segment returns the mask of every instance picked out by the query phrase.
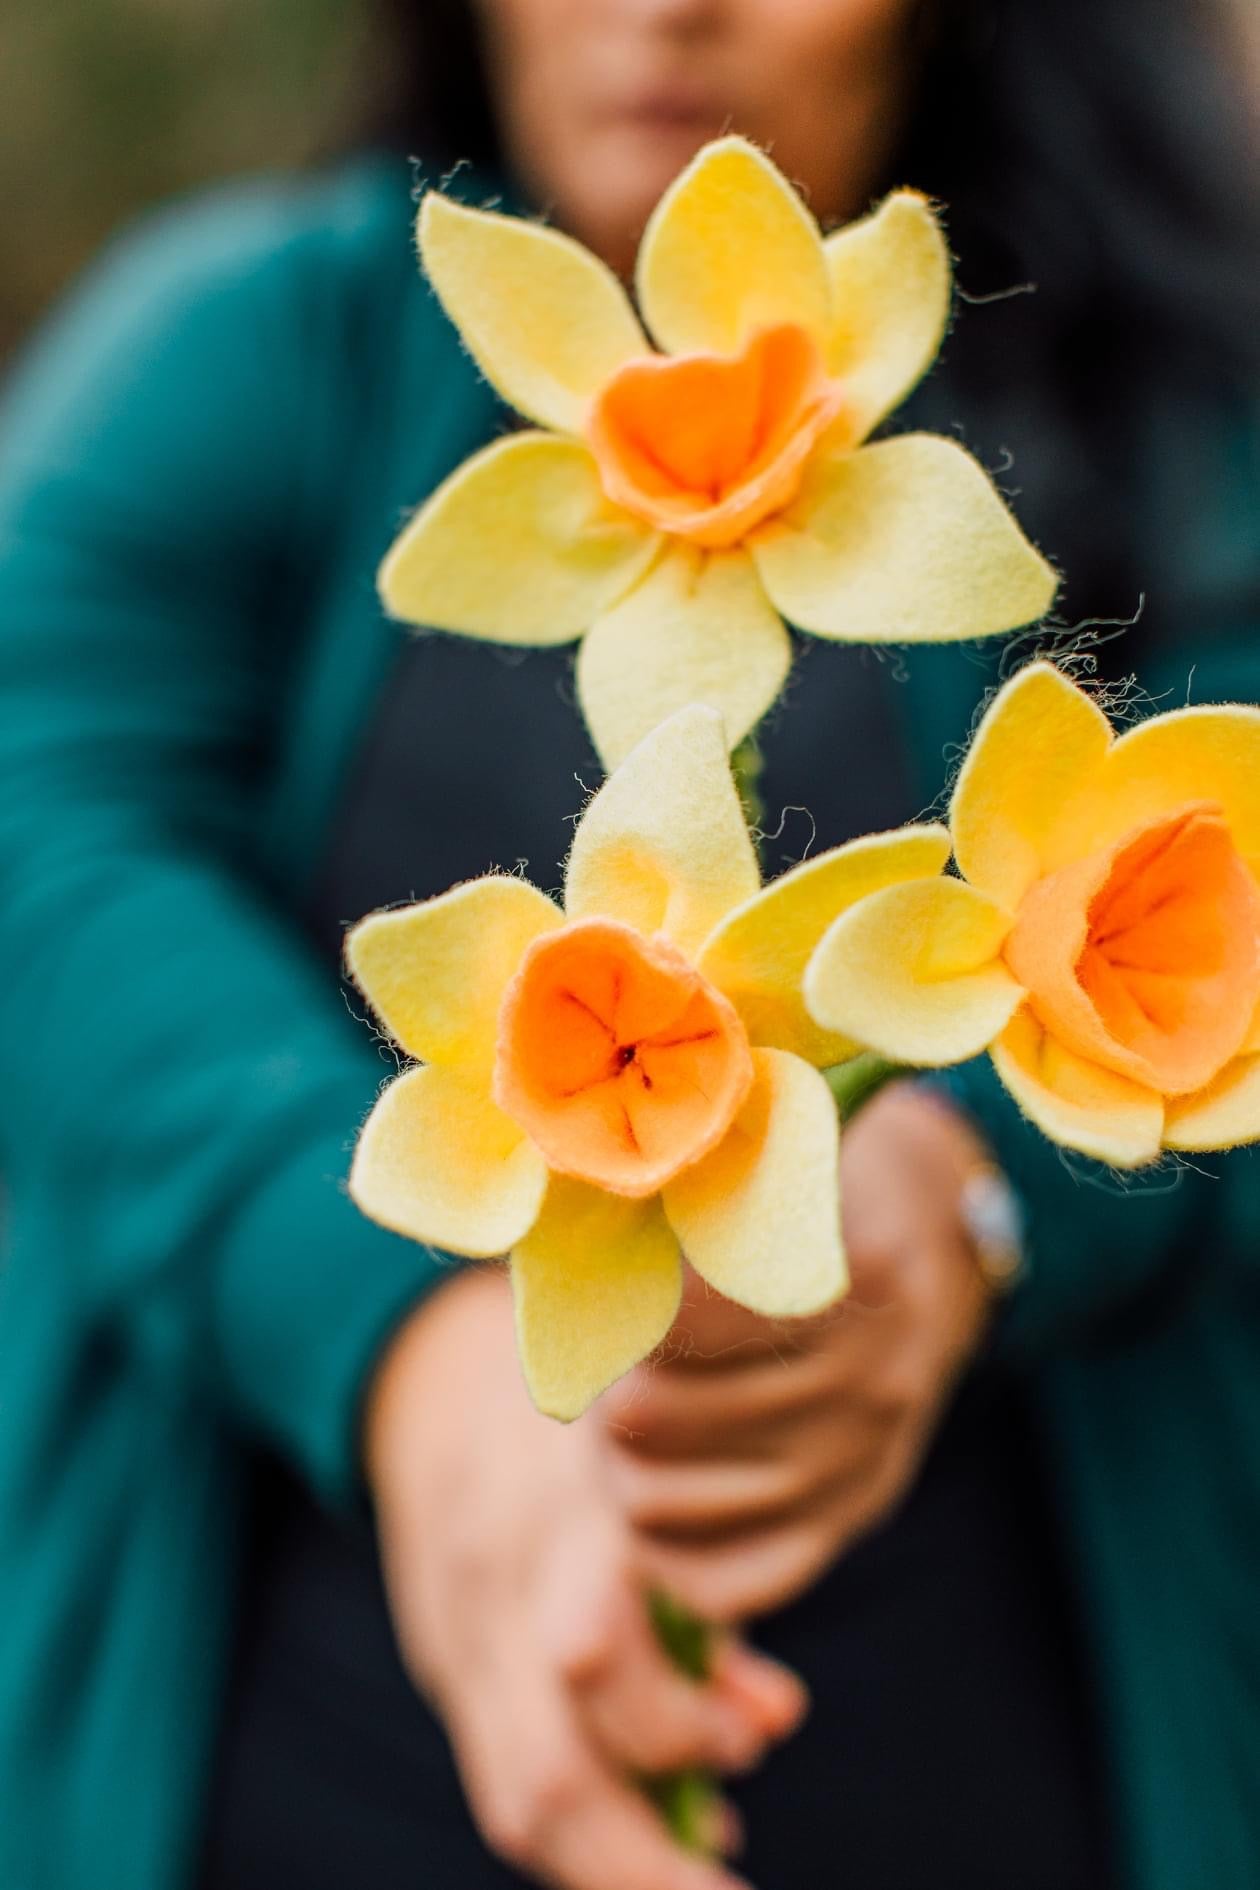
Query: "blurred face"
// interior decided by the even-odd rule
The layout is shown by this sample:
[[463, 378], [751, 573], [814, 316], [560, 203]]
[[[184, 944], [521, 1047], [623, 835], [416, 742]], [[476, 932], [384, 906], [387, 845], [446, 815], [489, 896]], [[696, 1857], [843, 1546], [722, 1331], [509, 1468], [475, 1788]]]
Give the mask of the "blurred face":
[[627, 273], [645, 219], [664, 188], [703, 142], [729, 129], [742, 133], [770, 150], [778, 167], [803, 188], [823, 223], [863, 210], [897, 133], [907, 64], [908, 24], [919, 0], [477, 0], [487, 37], [501, 128], [518, 173], [554, 219]]

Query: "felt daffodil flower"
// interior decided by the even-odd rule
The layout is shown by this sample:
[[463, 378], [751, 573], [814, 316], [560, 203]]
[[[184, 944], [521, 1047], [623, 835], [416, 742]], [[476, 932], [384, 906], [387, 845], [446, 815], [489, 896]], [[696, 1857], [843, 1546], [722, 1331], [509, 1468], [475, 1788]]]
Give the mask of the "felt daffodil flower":
[[520, 878], [492, 873], [422, 903], [369, 916], [348, 936], [349, 969], [385, 1027], [415, 1063], [385, 1088], [363, 1129], [352, 1166], [350, 1192], [365, 1213], [406, 1236], [474, 1258], [510, 1254], [522, 1364], [539, 1408], [567, 1419], [665, 1338], [679, 1305], [683, 1254], [720, 1293], [771, 1316], [809, 1314], [834, 1300], [846, 1284], [839, 1216], [837, 1112], [821, 1067], [855, 1047], [807, 1017], [799, 986], [809, 955], [835, 912], [876, 887], [941, 870], [949, 843], [940, 827], [873, 837], [808, 862], [764, 889], [727, 760], [726, 736], [716, 713], [698, 705], [678, 712], [640, 745], [589, 804], [575, 834], [561, 907]]
[[1247, 706], [1197, 706], [1155, 716], [1116, 736], [1100, 707], [1051, 665], [1039, 661], [1019, 672], [997, 695], [979, 728], [952, 798], [953, 849], [961, 874], [882, 890], [839, 915], [812, 957], [805, 985], [810, 1013], [826, 1027], [849, 1030], [888, 1057], [915, 1065], [946, 1065], [990, 1049], [997, 1072], [1027, 1116], [1054, 1140], [1122, 1168], [1148, 1163], [1164, 1150], [1204, 1151], [1260, 1140], [1260, 710]]
[[388, 611], [411, 623], [514, 644], [561, 644], [582, 636], [577, 689], [596, 747], [611, 768], [656, 724], [689, 701], [720, 710], [733, 746], [758, 721], [783, 687], [791, 656], [784, 620], [823, 638], [892, 643], [973, 638], [1039, 619], [1053, 599], [1055, 575], [1022, 535], [982, 468], [954, 441], [922, 434], [863, 444], [924, 373], [939, 348], [951, 301], [949, 253], [926, 199], [896, 191], [870, 216], [825, 238], [802, 202], [764, 154], [731, 136], [705, 147], [666, 193], [649, 221], [637, 259], [637, 312], [616, 277], [586, 249], [555, 230], [426, 194], [418, 218], [420, 254], [432, 285], [486, 379], [537, 428], [505, 437], [464, 463], [418, 511], [383, 562], [379, 586]]

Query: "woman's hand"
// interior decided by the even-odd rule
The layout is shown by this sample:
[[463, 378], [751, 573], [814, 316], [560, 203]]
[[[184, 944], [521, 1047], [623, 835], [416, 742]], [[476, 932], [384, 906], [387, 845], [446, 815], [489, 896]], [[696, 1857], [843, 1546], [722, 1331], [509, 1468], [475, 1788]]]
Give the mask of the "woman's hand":
[[456, 1277], [412, 1316], [389, 1347], [371, 1388], [365, 1418], [365, 1460], [376, 1503], [385, 1577], [399, 1647], [409, 1671], [444, 1719], [474, 1816], [489, 1844], [517, 1867], [564, 1890], [738, 1890], [737, 1881], [721, 1866], [681, 1852], [629, 1776], [697, 1765], [721, 1771], [744, 1769], [795, 1726], [804, 1707], [802, 1688], [783, 1670], [730, 1637], [720, 1648], [711, 1683], [699, 1687], [672, 1668], [649, 1627], [630, 1535], [608, 1498], [596, 1416], [565, 1428], [532, 1410], [515, 1357], [509, 1289], [501, 1273], [470, 1272]]
[[959, 1216], [961, 1185], [986, 1152], [964, 1119], [943, 1100], [907, 1083], [878, 1094], [844, 1134], [841, 1192], [852, 1289], [840, 1306], [813, 1320], [772, 1323], [708, 1293], [694, 1277], [666, 1356], [643, 1366], [600, 1400], [612, 1489], [640, 1545], [640, 1559], [661, 1587], [705, 1619], [730, 1623], [773, 1608], [804, 1590], [855, 1539], [885, 1517], [910, 1484], [954, 1383], [984, 1330], [989, 1295]]

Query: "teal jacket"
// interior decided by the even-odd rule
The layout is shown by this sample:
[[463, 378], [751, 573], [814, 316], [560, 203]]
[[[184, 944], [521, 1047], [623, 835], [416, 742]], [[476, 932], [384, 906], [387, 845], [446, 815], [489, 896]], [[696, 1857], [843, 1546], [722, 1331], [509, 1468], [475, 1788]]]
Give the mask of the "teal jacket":
[[[384, 1336], [438, 1276], [439, 1259], [364, 1222], [343, 1194], [348, 1147], [384, 1069], [293, 917], [399, 638], [375, 603], [373, 569], [404, 513], [501, 422], [414, 268], [406, 171], [367, 161], [321, 179], [241, 188], [167, 215], [122, 242], [43, 335], [10, 385], [0, 439], [0, 1158], [7, 1181], [7, 1243], [0, 1297], [0, 1890], [173, 1890], [190, 1883], [231, 1624], [245, 1440], [267, 1439], [335, 1506], [361, 1501], [355, 1435], [361, 1391]], [[1021, 1127], [979, 1065], [961, 1079], [1031, 1203], [1033, 1263], [1001, 1335], [1043, 1418], [1065, 1536], [1083, 1598], [1119, 1828], [1131, 1890], [1253, 1890], [1260, 1881], [1260, 1170], [1248, 1154], [1125, 1192], [1065, 1163]], [[1196, 696], [1260, 696], [1254, 516], [1260, 481], [1250, 437], [1214, 447], [1151, 418], [1151, 583], [1174, 586], [1193, 565], [1184, 644], [1146, 684]], [[937, 795], [986, 677], [971, 652], [914, 657], [901, 695], [925, 804]]]

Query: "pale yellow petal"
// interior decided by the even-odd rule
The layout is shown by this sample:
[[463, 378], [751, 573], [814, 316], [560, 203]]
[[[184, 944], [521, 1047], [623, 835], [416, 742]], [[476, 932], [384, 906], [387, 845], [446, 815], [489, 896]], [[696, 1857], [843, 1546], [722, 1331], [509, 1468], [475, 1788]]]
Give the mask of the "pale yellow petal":
[[594, 743], [608, 769], [616, 766], [645, 735], [679, 708], [703, 702], [721, 713], [732, 748], [759, 721], [781, 691], [791, 660], [791, 641], [745, 552], [707, 553], [680, 545], [665, 554], [650, 574], [593, 626], [582, 643], [577, 667], [578, 694]]
[[1166, 1147], [1187, 1152], [1206, 1152], [1260, 1141], [1260, 1053], [1234, 1058], [1211, 1085], [1196, 1094], [1169, 1101], [1163, 1139]]
[[905, 398], [934, 360], [946, 328], [951, 300], [951, 264], [943, 233], [927, 199], [912, 190], [898, 190], [886, 198], [871, 215], [828, 236], [824, 245], [832, 293], [832, 327], [828, 356], [828, 368], [845, 386], [845, 413], [854, 417], [856, 437], [863, 437]]
[[638, 298], [646, 323], [662, 348], [676, 354], [701, 351], [732, 355], [756, 329], [787, 323], [802, 325], [824, 347], [829, 333], [830, 293], [821, 236], [802, 200], [763, 153], [739, 137], [727, 137], [706, 146], [665, 192], [647, 225], [636, 266]]
[[1105, 844], [1141, 823], [1191, 802], [1213, 802], [1221, 806], [1236, 846], [1255, 872], [1260, 872], [1260, 708], [1240, 705], [1204, 705], [1169, 712], [1139, 723], [1116, 740], [1101, 778], [1097, 803], [1082, 811], [1081, 830], [1093, 847]]
[[603, 916], [619, 920], [648, 935], [661, 931], [692, 956], [726, 913], [752, 895], [760, 882], [757, 862], [730, 770], [722, 719], [711, 709], [694, 705], [677, 712], [638, 745], [593, 798], [577, 827], [566, 875], [566, 913], [571, 918]]
[[602, 1391], [647, 1355], [667, 1336], [680, 1303], [682, 1272], [678, 1244], [665, 1219], [659, 1199], [635, 1201], [602, 1192], [583, 1183], [553, 1176], [539, 1220], [511, 1253], [519, 1353], [530, 1394], [540, 1411], [565, 1421], [577, 1418]]
[[353, 1200], [369, 1218], [414, 1240], [472, 1258], [499, 1257], [526, 1235], [538, 1216], [547, 1186], [547, 1170], [541, 1155], [491, 1099], [485, 1083], [433, 1065], [408, 1070], [383, 1091], [359, 1136], [348, 1185]]
[[935, 1068], [964, 1061], [984, 1050], [1003, 1029], [1023, 995], [998, 956], [1010, 919], [988, 899], [957, 878], [913, 880], [872, 894], [845, 912], [825, 934], [805, 973], [805, 998], [817, 1022], [899, 1062]]
[[767, 1316], [803, 1316], [819, 1311], [839, 1297], [848, 1282], [840, 1227], [839, 1126], [835, 1104], [825, 1080], [808, 1063], [779, 1050], [761, 1049], [754, 1053], [757, 1073], [752, 1092], [718, 1150], [671, 1182], [664, 1192], [665, 1211], [688, 1259], [701, 1276], [724, 1296]]
[[590, 400], [624, 363], [648, 352], [648, 345], [626, 295], [613, 273], [583, 246], [555, 230], [526, 220], [470, 209], [434, 191], [423, 199], [418, 220], [418, 238], [424, 267], [446, 311], [487, 380], [518, 411], [545, 426], [569, 433], [580, 433]]
[[981, 466], [956, 443], [930, 435], [906, 435], [846, 453], [820, 454], [808, 470], [796, 501], [754, 536], [749, 545], [771, 599], [789, 621], [804, 630], [838, 640], [880, 643], [944, 642], [990, 635], [1037, 620], [1048, 610], [1056, 588], [1055, 573], [1028, 542]]
[[698, 968], [736, 1004], [753, 1042], [789, 1051], [820, 1067], [846, 1059], [859, 1047], [851, 1038], [821, 1028], [806, 1010], [802, 988], [807, 962], [827, 929], [842, 911], [884, 886], [940, 874], [950, 855], [950, 837], [942, 826], [921, 826], [866, 837], [818, 856], [785, 873], [727, 916], [704, 945]]
[[606, 501], [589, 451], [580, 443], [545, 434], [525, 433], [505, 437], [468, 460], [422, 505], [385, 557], [377, 582], [387, 612], [409, 623], [512, 644], [559, 644], [577, 637], [614, 604], [645, 571], [655, 555], [656, 535]]
[[980, 723], [954, 789], [950, 819], [959, 870], [973, 884], [1011, 911], [1036, 878], [1061, 863], [1054, 843], [1056, 831], [1073, 820], [1073, 809], [1088, 805], [1112, 740], [1110, 722], [1089, 696], [1046, 661], [1025, 666], [1000, 689]]
[[554, 903], [525, 880], [497, 873], [458, 886], [440, 896], [417, 904], [373, 913], [349, 931], [345, 958], [352, 977], [389, 1033], [409, 1054], [427, 1061], [474, 1071], [490, 1071], [494, 1057], [498, 1014], [503, 994], [530, 943], [563, 921]]
[[1018, 1012], [991, 1050], [995, 1069], [1023, 1113], [1053, 1141], [1116, 1167], [1131, 1168], [1153, 1161], [1159, 1154], [1164, 1121], [1164, 1101], [1155, 1093], [1079, 1057], [1045, 1033], [1027, 1006]]

